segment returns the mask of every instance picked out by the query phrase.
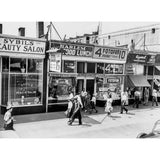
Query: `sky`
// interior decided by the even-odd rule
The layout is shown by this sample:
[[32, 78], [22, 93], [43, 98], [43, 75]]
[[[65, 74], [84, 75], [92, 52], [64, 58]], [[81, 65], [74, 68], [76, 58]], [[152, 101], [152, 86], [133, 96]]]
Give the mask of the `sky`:
[[[91, 33], [98, 30], [97, 29], [97, 28], [100, 22], [96, 21], [90, 22], [92, 21], [62, 21], [60, 22], [52, 21], [53, 24], [57, 30], [62, 39], [63, 39], [66, 34], [66, 38], [80, 36], [87, 33]], [[9, 22], [0, 22], [1, 23], [3, 23], [3, 28], [4, 32], [2, 33], [7, 34], [18, 35], [18, 28], [21, 27], [26, 27], [26, 36], [29, 37], [36, 37], [36, 29], [35, 31], [36, 26], [36, 22], [30, 22], [32, 21], [24, 22], [20, 21], [14, 22], [15, 21]], [[101, 21], [102, 29], [102, 34], [108, 33], [125, 29], [127, 29], [136, 27], [149, 25], [153, 24], [157, 24], [158, 22], [116, 22], [117, 21], [113, 22]], [[55, 39], [59, 39], [59, 38], [56, 32], [52, 28], [52, 38]], [[47, 26], [49, 23], [50, 22], [45, 22], [45, 34], [47, 31]]]

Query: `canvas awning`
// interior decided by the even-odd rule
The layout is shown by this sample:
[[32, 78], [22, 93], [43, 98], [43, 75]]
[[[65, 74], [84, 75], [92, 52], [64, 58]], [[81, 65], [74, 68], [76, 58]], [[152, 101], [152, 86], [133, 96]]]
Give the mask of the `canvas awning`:
[[151, 86], [147, 80], [147, 78], [145, 76], [141, 75], [132, 75], [130, 76], [129, 77], [128, 82], [128, 86], [131, 87], [151, 87]]
[[159, 71], [160, 71], [160, 66], [155, 66]]

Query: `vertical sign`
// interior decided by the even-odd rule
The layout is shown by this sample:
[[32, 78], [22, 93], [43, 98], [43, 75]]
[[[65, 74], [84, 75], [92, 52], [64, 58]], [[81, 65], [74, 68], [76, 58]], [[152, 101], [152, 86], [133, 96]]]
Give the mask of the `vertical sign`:
[[61, 70], [61, 53], [53, 53], [55, 54], [50, 54], [50, 71], [53, 72], [59, 72], [60, 74]]

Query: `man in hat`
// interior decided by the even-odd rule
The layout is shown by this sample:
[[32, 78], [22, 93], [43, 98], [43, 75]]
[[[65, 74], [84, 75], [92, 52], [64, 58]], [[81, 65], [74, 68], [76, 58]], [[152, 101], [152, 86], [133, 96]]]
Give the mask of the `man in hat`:
[[14, 118], [12, 117], [12, 113], [13, 109], [11, 104], [9, 101], [6, 110], [7, 108], [7, 110], [4, 116], [4, 129], [7, 130], [14, 130], [13, 126]]
[[68, 120], [68, 125], [72, 125], [73, 121], [74, 123], [75, 118], [78, 118], [79, 122], [79, 125], [82, 125], [82, 120], [81, 111], [80, 104], [77, 97], [75, 97], [74, 100], [73, 107], [74, 105], [73, 109], [74, 108], [73, 114], [72, 115], [69, 121]]

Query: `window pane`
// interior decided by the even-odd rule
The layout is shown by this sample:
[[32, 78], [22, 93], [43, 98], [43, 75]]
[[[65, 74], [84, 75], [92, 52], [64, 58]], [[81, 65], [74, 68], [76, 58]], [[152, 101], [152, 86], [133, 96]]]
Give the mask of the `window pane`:
[[87, 63], [87, 73], [95, 73], [95, 63]]
[[74, 73], [75, 69], [75, 65], [74, 61], [64, 61], [64, 72], [67, 73]]
[[104, 68], [104, 63], [97, 63], [97, 73], [102, 74], [103, 74]]
[[77, 62], [77, 73], [84, 73], [84, 67], [85, 63], [83, 62]]
[[43, 67], [43, 60], [37, 59], [28, 59], [28, 72], [31, 73], [42, 73]]
[[9, 70], [9, 57], [2, 57], [2, 72], [8, 72]]
[[4, 74], [6, 73], [2, 74], [2, 105], [7, 105], [8, 99], [8, 82], [9, 74]]
[[42, 88], [42, 76], [36, 75], [17, 74], [16, 74], [11, 74], [10, 77], [10, 96], [12, 104], [16, 106], [21, 105], [25, 105], [38, 104], [42, 102], [42, 96], [41, 98]]
[[26, 59], [15, 58], [11, 58], [10, 61], [10, 71], [13, 72], [25, 73], [26, 71]]
[[148, 75], [153, 75], [153, 66], [148, 66]]

